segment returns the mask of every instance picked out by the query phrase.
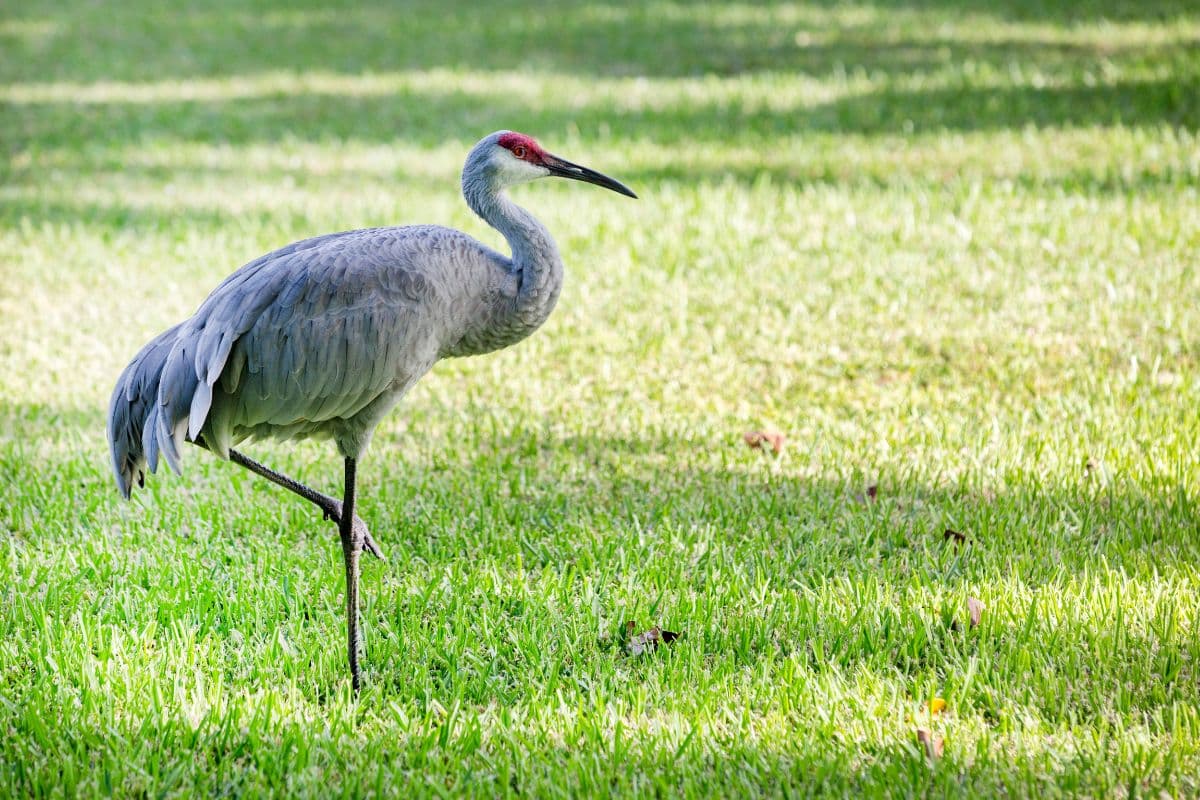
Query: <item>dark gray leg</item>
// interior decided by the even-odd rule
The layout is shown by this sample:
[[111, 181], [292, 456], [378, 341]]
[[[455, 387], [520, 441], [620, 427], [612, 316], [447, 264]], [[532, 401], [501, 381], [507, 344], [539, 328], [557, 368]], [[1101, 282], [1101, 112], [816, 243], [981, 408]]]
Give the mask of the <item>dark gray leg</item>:
[[[254, 460], [235, 450], [229, 450], [230, 460], [315, 504], [322, 510], [325, 517], [339, 524], [339, 532], [343, 521], [343, 502], [313, 489]], [[370, 535], [365, 523], [351, 512], [348, 515], [353, 525], [360, 533], [361, 547], [377, 558], [384, 559], [382, 552]], [[202, 441], [197, 444], [205, 446]]]
[[358, 659], [361, 644], [358, 626], [358, 595], [359, 555], [364, 545], [362, 533], [353, 523], [354, 517], [356, 466], [354, 458], [345, 458], [345, 482], [340, 531], [345, 564], [347, 591], [347, 614], [348, 656], [352, 679], [353, 690], [357, 695], [361, 685]]

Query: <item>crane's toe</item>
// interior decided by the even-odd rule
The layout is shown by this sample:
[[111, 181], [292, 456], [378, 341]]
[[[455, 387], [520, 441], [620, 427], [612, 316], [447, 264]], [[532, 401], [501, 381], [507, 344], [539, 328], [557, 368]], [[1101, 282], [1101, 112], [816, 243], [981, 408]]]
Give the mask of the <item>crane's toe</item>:
[[374, 541], [370, 535], [367, 527], [360, 517], [355, 514], [354, 523], [355, 532], [356, 534], [355, 539], [361, 542], [361, 548], [378, 559], [383, 560], [387, 560], [379, 547]]
[[[365, 522], [356, 514], [354, 520], [354, 538], [360, 549], [381, 560], [387, 560], [381, 549], [371, 536]], [[331, 507], [323, 508], [323, 518], [333, 521], [336, 525], [341, 523], [342, 501], [332, 500]]]

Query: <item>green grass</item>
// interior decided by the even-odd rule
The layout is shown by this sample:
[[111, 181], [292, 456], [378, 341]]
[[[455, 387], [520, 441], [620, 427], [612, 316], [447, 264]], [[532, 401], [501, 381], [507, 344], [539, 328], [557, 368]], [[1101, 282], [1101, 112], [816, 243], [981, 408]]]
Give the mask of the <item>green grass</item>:
[[[782, 3], [490, 4], [480, 12], [446, 4], [204, 4], [204, 9], [29, 0], [0, 14], [0, 796], [419, 795], [1180, 795], [1200, 794], [1200, 135], [1200, 12], [1187, 0]], [[588, 186], [536, 184], [515, 193], [555, 231], [569, 268], [560, 308], [537, 336], [500, 355], [441, 364], [382, 426], [360, 470], [361, 512], [391, 560], [365, 564], [366, 690], [351, 698], [344, 661], [340, 554], [333, 529], [311, 509], [228, 463], [191, 451], [183, 478], [158, 474], [131, 505], [119, 501], [107, 464], [102, 416], [114, 378], [144, 340], [190, 313], [222, 276], [265, 250], [315, 233], [380, 224], [439, 221], [501, 243], [460, 201], [456, 175], [469, 144], [500, 126], [537, 134], [548, 148], [629, 182], [637, 203]], [[301, 479], [337, 492], [341, 469], [330, 445], [265, 445], [248, 451]], [[625, 621], [685, 632], [670, 648], [632, 658], [620, 646]], [[931, 765], [915, 738], [933, 696], [949, 704], [932, 722], [946, 752]], [[745, 447], [743, 432], [782, 429], [788, 446], [778, 458]], [[967, 625], [967, 597], [986, 604], [979, 627]]]

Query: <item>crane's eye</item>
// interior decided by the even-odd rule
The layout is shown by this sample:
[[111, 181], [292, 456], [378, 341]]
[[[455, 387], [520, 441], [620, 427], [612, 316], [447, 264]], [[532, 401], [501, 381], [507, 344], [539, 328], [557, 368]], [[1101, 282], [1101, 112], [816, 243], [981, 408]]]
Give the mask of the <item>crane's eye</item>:
[[517, 145], [512, 149], [512, 153], [519, 159], [525, 159], [527, 152], [526, 148], [521, 145]]

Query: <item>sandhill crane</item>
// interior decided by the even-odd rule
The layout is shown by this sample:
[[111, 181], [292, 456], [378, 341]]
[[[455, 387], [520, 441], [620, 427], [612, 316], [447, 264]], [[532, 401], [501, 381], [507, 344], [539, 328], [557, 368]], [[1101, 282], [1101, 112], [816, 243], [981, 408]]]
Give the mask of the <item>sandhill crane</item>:
[[[637, 196], [619, 181], [550, 154], [528, 135], [500, 130], [480, 140], [466, 157], [461, 188], [470, 208], [505, 237], [513, 253], [508, 258], [459, 231], [438, 226], [385, 227], [329, 234], [290, 244], [242, 266], [215, 289], [192, 316], [147, 343], [120, 375], [110, 401], [107, 430], [116, 481], [123, 496], [155, 471], [160, 457], [178, 474], [184, 442], [191, 442], [242, 466], [316, 504], [339, 528], [346, 572], [348, 657], [354, 692], [359, 691], [358, 564], [360, 550], [383, 556], [356, 511], [355, 468], [380, 420], [439, 359], [487, 353], [519, 342], [541, 326], [557, 303], [563, 279], [563, 264], [553, 239], [542, 223], [504, 196], [504, 188], [551, 175], [596, 184], [633, 198]], [[287, 439], [318, 437], [331, 438], [344, 460], [344, 498], [339, 501], [252, 460], [231, 447], [247, 438]]]

